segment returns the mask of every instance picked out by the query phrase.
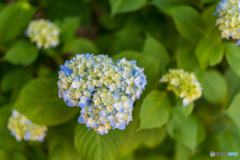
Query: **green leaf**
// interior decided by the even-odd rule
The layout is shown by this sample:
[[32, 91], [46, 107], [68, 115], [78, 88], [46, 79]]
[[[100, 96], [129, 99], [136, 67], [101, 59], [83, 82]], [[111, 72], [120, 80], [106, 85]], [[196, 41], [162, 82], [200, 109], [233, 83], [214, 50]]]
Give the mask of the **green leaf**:
[[110, 5], [111, 7], [111, 11], [112, 15], [117, 15], [115, 14], [130, 12], [138, 10], [144, 6], [147, 2], [147, 0], [130, 0], [132, 1], [126, 0], [109, 0]]
[[166, 156], [162, 155], [149, 155], [151, 156], [141, 159], [142, 160], [169, 160]]
[[205, 131], [202, 124], [193, 116], [191, 115], [187, 117], [185, 117], [181, 111], [177, 108], [172, 110], [172, 114], [167, 123], [167, 130], [169, 135], [173, 138], [180, 142], [193, 151], [199, 143], [201, 143], [205, 137]]
[[55, 72], [50, 68], [46, 66], [42, 65], [40, 67], [39, 65], [38, 73], [38, 77], [50, 77], [54, 75], [55, 74], [57, 73]]
[[227, 86], [226, 81], [222, 75], [216, 70], [215, 70], [211, 69], [213, 70], [208, 70], [204, 72], [203, 77], [202, 87], [203, 89], [203, 97], [208, 101], [211, 103], [216, 104], [220, 103], [226, 100], [227, 92]]
[[67, 42], [71, 40], [75, 37], [78, 27], [79, 29], [81, 18], [72, 16], [68, 16], [70, 17], [65, 17], [63, 21], [56, 21], [56, 23], [60, 28], [61, 29], [60, 36], [60, 41], [63, 42]]
[[28, 41], [22, 40], [17, 42], [16, 42], [10, 49], [7, 53], [5, 57], [3, 58], [7, 61], [15, 65], [21, 64], [22, 65], [29, 65], [31, 64], [37, 59], [39, 51], [34, 44], [33, 44]]
[[110, 15], [111, 14], [107, 12], [103, 14], [100, 18], [100, 20], [99, 18], [101, 24], [105, 29], [110, 30], [114, 30], [119, 28], [123, 25], [125, 21], [124, 22], [125, 18], [124, 20], [125, 16], [123, 15], [118, 15], [113, 17]]
[[12, 160], [27, 160], [27, 158], [22, 154], [24, 153], [19, 152], [15, 152], [12, 156]]
[[197, 6], [199, 4], [199, 0], [193, 0], [195, 1], [191, 0], [153, 0], [152, 3], [155, 6], [159, 9], [162, 10], [167, 9], [167, 8], [175, 6], [184, 4], [195, 5]]
[[76, 150], [74, 147], [73, 141], [64, 137], [57, 136], [53, 136], [50, 143], [50, 150], [49, 148], [50, 154], [50, 160], [81, 160], [81, 159]]
[[145, 137], [143, 141], [143, 143], [146, 147], [150, 148], [154, 148], [155, 147], [164, 141], [167, 135], [166, 133], [166, 129], [165, 127], [161, 127], [159, 128], [149, 129], [143, 130], [144, 134], [145, 134], [144, 137]]
[[240, 77], [237, 75], [230, 69], [228, 69], [225, 73], [225, 77], [227, 84], [228, 88], [227, 86], [228, 89], [227, 98], [226, 106], [228, 106], [231, 101], [232, 101], [234, 97], [240, 90]]
[[56, 126], [48, 128], [48, 137], [52, 137], [49, 140], [48, 148], [50, 160], [81, 160], [81, 158], [74, 146], [73, 140], [74, 136], [74, 130], [76, 126], [77, 122], [77, 117], [75, 117], [70, 121], [61, 125]]
[[78, 110], [78, 108], [74, 107], [75, 108], [71, 108], [66, 105], [62, 99], [58, 98], [58, 93], [57, 95], [58, 90], [57, 85], [57, 81], [56, 79], [46, 78], [39, 78], [29, 82], [27, 85], [25, 85], [21, 91], [17, 100], [13, 107], [13, 109], [17, 110], [31, 120], [36, 123], [40, 125], [55, 125], [63, 123], [69, 120], [75, 116]]
[[151, 55], [157, 59], [161, 60], [160, 61], [160, 68], [163, 68], [169, 61], [169, 56], [167, 51], [163, 45], [149, 34], [147, 34], [147, 37], [144, 43], [143, 50], [142, 52], [148, 55]]
[[219, 18], [218, 15], [214, 14], [216, 11], [216, 5], [212, 5], [207, 7], [205, 8], [207, 9], [204, 9], [201, 16], [202, 16], [202, 18], [206, 24], [207, 26], [207, 37], [215, 37], [215, 38], [220, 40], [222, 39], [221, 36], [221, 30], [219, 30], [218, 26], [216, 24], [217, 19]]
[[24, 85], [28, 83], [32, 78], [33, 77], [32, 73], [25, 69], [18, 68], [13, 70], [12, 70], [3, 75], [1, 86], [2, 91], [4, 91], [4, 92], [12, 90], [11, 101], [11, 103], [13, 103], [15, 102], [17, 98], [19, 93]]
[[114, 130], [110, 130], [108, 134], [102, 135], [96, 133], [93, 129], [89, 131], [87, 127], [86, 126], [82, 124], [78, 124], [76, 128], [75, 133], [74, 139], [75, 147], [78, 152], [83, 159], [100, 160], [113, 160], [115, 159], [121, 143], [121, 131], [116, 129]]
[[7, 157], [9, 157], [6, 151], [0, 148], [0, 159], [3, 160], [9, 160], [9, 158]]
[[199, 39], [205, 37], [206, 35], [205, 30], [206, 32], [206, 26], [204, 22], [198, 12], [193, 8], [189, 6], [185, 6], [184, 5], [180, 6], [172, 7], [166, 10], [164, 10], [164, 12], [173, 18], [175, 25], [177, 29], [181, 36], [185, 38], [190, 40], [195, 39]]
[[[225, 128], [224, 132], [221, 132], [217, 137], [220, 148], [220, 152], [238, 152], [239, 155], [240, 145], [240, 133], [238, 129], [234, 126], [225, 127], [224, 130]], [[240, 158], [237, 156], [233, 156], [232, 155], [231, 160], [237, 160]], [[231, 158], [224, 155], [223, 160], [228, 160]]]
[[213, 66], [221, 62], [223, 57], [224, 50], [224, 46], [222, 42], [220, 41], [221, 39], [217, 38], [219, 39], [213, 38], [212, 37], [210, 38], [201, 40], [198, 44], [196, 49], [195, 53], [198, 59], [199, 64], [202, 70], [204, 70], [209, 66], [207, 65]]
[[240, 68], [239, 70], [240, 66], [240, 50], [235, 44], [231, 43], [226, 43], [225, 45], [225, 49], [226, 51], [225, 52], [227, 61], [233, 71], [239, 76], [240, 76]]
[[24, 33], [24, 29], [26, 28], [28, 23], [31, 19], [33, 16], [35, 12], [35, 9], [32, 8], [29, 3], [24, 2], [20, 2], [18, 3], [14, 3], [4, 8], [0, 14], [0, 37], [1, 41], [8, 41], [13, 39], [20, 35], [21, 33], [23, 34]]
[[141, 145], [145, 138], [145, 133], [141, 131], [136, 132], [137, 129], [139, 125], [139, 119], [138, 115], [139, 109], [141, 103], [140, 101], [136, 101], [136, 103], [134, 106], [133, 119], [135, 119], [131, 122], [129, 124], [126, 128], [122, 133], [122, 136], [121, 141], [123, 142], [119, 150], [119, 156], [124, 157], [122, 156], [126, 156], [132, 153]]
[[91, 41], [87, 39], [83, 38], [76, 38], [68, 42], [64, 45], [63, 52], [66, 53], [71, 52], [69, 53], [79, 54], [88, 53], [92, 54], [90, 53], [98, 54], [99, 52], [99, 51], [96, 45]]
[[175, 153], [174, 157], [176, 157], [173, 159], [178, 160], [188, 160], [191, 154], [192, 154], [190, 149], [184, 145], [180, 142], [177, 142], [175, 145]]
[[239, 117], [240, 110], [239, 106], [240, 102], [240, 91], [234, 98], [226, 112], [227, 114], [234, 122], [239, 129], [240, 131], [240, 115]]
[[177, 106], [178, 106], [181, 111], [182, 109], [182, 112], [186, 117], [192, 113], [194, 106], [194, 102], [189, 103], [187, 106], [183, 106], [183, 101], [182, 103], [183, 100], [182, 99], [177, 102]]
[[216, 1], [217, 0], [201, 0], [201, 3], [206, 4], [212, 3]]
[[112, 45], [110, 42], [111, 51], [112, 53], [116, 53], [121, 51], [130, 50], [141, 51], [144, 43], [144, 40], [142, 34], [141, 34], [145, 26], [144, 22], [141, 16], [134, 14], [131, 16], [130, 16], [125, 20], [124, 25], [121, 29], [114, 34], [114, 37], [116, 37]]
[[69, 1], [63, 0], [47, 0], [46, 2], [45, 0], [47, 6], [47, 10], [46, 14], [48, 15], [49, 19], [57, 19], [66, 17], [66, 15], [69, 16], [77, 16], [82, 17], [81, 25], [88, 26], [91, 24], [91, 7], [90, 3], [87, 3], [82, 0], [77, 1], [75, 0], [67, 0]]
[[141, 106], [140, 113], [140, 125], [139, 129], [143, 129], [150, 128], [160, 127], [166, 123], [168, 119], [169, 115], [170, 107], [170, 103], [168, 97], [166, 96], [166, 92], [162, 92], [157, 90], [152, 90], [145, 98]]
[[125, 156], [119, 156], [118, 154], [118, 157], [114, 160], [134, 160], [135, 158], [134, 159], [134, 154], [132, 153], [133, 154], [129, 154]]
[[146, 55], [139, 52], [133, 51], [124, 51], [122, 52], [121, 52], [112, 57], [115, 62], [117, 59], [121, 59], [124, 57], [128, 60], [136, 60], [137, 62], [137, 66], [142, 67], [144, 67], [144, 73], [147, 77], [147, 83], [148, 83], [145, 88], [147, 89], [143, 92], [148, 93], [153, 87], [153, 86], [159, 83], [158, 80], [160, 79], [159, 72], [159, 60], [149, 55]]
[[187, 47], [180, 50], [177, 55], [177, 64], [178, 68], [181, 68], [185, 70], [185, 71], [194, 72], [195, 74], [199, 73], [200, 69], [200, 66], [198, 65], [198, 61], [195, 55], [194, 56], [195, 45], [191, 45], [187, 46]]

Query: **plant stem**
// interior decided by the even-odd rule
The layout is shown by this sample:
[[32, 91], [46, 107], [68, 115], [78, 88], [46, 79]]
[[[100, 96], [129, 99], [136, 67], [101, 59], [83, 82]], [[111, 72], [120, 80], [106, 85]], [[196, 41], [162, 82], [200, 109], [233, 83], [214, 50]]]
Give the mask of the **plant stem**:
[[52, 49], [51, 48], [52, 56], [52, 57], [55, 62], [58, 66], [62, 65], [64, 62], [63, 58], [59, 55]]

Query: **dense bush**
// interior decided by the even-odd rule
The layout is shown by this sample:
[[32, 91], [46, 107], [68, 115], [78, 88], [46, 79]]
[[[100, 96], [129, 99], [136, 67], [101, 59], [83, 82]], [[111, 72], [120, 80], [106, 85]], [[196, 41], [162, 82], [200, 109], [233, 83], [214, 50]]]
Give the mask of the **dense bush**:
[[[235, 0], [223, 0], [219, 6], [219, 0], [28, 0], [0, 0], [0, 149], [0, 160], [43, 160], [47, 159], [56, 160], [174, 160], [240, 159], [236, 157], [219, 156], [210, 157], [210, 152], [240, 152], [240, 50], [238, 46], [240, 37], [240, 4]], [[71, 68], [68, 61], [87, 53], [98, 55], [102, 54], [108, 55], [109, 59], [100, 62], [96, 58], [93, 64], [86, 60], [81, 61], [81, 65], [93, 67], [82, 70], [80, 76], [76, 75], [75, 80], [67, 78], [74, 72], [74, 64]], [[115, 81], [93, 81], [105, 75], [99, 75], [92, 78], [86, 76], [101, 72], [112, 75], [104, 72], [115, 68], [116, 73], [122, 73], [119, 79], [119, 86], [108, 86]], [[90, 99], [83, 97], [80, 105], [79, 100], [82, 95], [69, 95], [68, 90], [79, 88], [83, 84]], [[97, 110], [89, 101], [94, 95], [96, 100], [99, 96], [106, 99]], [[122, 104], [118, 98], [109, 102], [114, 90], [121, 92]], [[100, 94], [94, 94], [100, 84], [104, 87], [98, 90]], [[101, 125], [94, 120], [102, 116]], [[64, 90], [65, 82], [73, 85]], [[80, 85], [81, 74], [86, 77]], [[129, 64], [121, 64], [125, 59], [121, 61], [125, 57]], [[110, 112], [107, 105], [113, 106]], [[101, 69], [107, 64], [109, 63], [108, 68]], [[58, 82], [59, 74], [62, 81]], [[147, 83], [145, 87], [145, 74]], [[110, 115], [115, 121], [110, 120]], [[90, 114], [86, 118], [85, 113]], [[91, 123], [87, 118], [91, 117]], [[141, 68], [144, 68], [143, 74]]]

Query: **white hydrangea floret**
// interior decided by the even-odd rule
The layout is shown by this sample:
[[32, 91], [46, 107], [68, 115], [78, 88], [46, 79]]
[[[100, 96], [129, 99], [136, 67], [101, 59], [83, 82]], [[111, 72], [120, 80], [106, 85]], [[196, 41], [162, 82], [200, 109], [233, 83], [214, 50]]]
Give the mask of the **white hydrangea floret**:
[[29, 37], [31, 42], [36, 42], [37, 46], [39, 49], [43, 47], [45, 49], [49, 48], [53, 48], [57, 46], [59, 44], [59, 40], [60, 28], [52, 22], [48, 20], [42, 19], [38, 19], [40, 20], [34, 20], [30, 22], [26, 31], [26, 35]]

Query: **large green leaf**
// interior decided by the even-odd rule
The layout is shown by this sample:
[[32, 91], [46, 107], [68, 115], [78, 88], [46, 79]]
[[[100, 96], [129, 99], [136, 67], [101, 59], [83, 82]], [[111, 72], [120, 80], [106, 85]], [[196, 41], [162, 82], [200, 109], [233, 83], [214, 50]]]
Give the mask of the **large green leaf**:
[[[135, 150], [141, 145], [145, 138], [145, 133], [141, 131], [136, 132], [137, 128], [139, 125], [139, 119], [133, 117], [133, 122], [130, 122], [127, 128], [123, 131], [121, 141], [123, 142], [119, 150], [119, 156], [125, 156], [131, 153]], [[135, 115], [136, 113], [136, 109], [134, 109]]]
[[159, 155], [155, 154], [157, 155], [151, 155], [145, 158], [141, 159], [142, 160], [168, 160], [170, 159], [163, 155]]
[[140, 53], [141, 52], [131, 51], [124, 51], [119, 53], [114, 56], [113, 55], [113, 60], [121, 59], [124, 57], [128, 60], [136, 60], [139, 67], [144, 67], [144, 73], [147, 77], [147, 83], [148, 83], [145, 88], [147, 89], [144, 92], [148, 93], [153, 87], [155, 85], [159, 83], [158, 81], [160, 77], [159, 74], [159, 68], [160, 60], [153, 57], [149, 55], [150, 56]]
[[46, 1], [45, 1], [48, 6], [46, 13], [50, 19], [65, 18], [67, 14], [67, 16], [80, 16], [82, 19], [81, 25], [82, 24], [88, 27], [91, 23], [91, 7], [90, 3], [83, 2], [85, 1], [83, 0], [77, 0], [79, 1], [73, 0], [48, 0]]
[[[237, 129], [235, 125], [226, 125], [228, 126], [224, 127], [224, 131], [219, 133], [217, 136], [218, 141], [220, 149], [220, 152], [237, 152], [239, 154], [240, 146], [240, 133], [238, 129]], [[227, 156], [223, 156], [223, 160], [229, 160], [231, 157], [231, 160], [237, 160], [239, 159], [239, 155], [238, 156], [233, 156], [229, 157]]]
[[21, 91], [17, 100], [13, 107], [13, 109], [17, 110], [31, 120], [36, 123], [42, 125], [55, 125], [63, 123], [67, 121], [77, 114], [78, 108], [71, 108], [66, 105], [62, 99], [58, 98], [58, 92], [57, 83], [56, 79], [50, 78], [38, 78], [27, 83]]
[[7, 157], [9, 157], [6, 151], [0, 148], [0, 159], [3, 160], [9, 160], [9, 158]]
[[228, 69], [225, 73], [225, 78], [227, 83], [228, 89], [227, 97], [226, 106], [228, 106], [231, 101], [232, 101], [234, 97], [240, 90], [240, 77], [237, 75], [230, 69]]
[[202, 70], [204, 70], [209, 66], [207, 65], [213, 66], [221, 62], [223, 57], [224, 50], [224, 46], [222, 42], [220, 40], [222, 39], [218, 38], [211, 38], [213, 37], [205, 39], [204, 39], [199, 42], [196, 49], [195, 53], [198, 59], [199, 64]]
[[239, 129], [240, 131], [240, 115], [239, 117], [240, 109], [239, 105], [240, 103], [240, 91], [234, 98], [226, 112], [231, 118]]
[[145, 135], [144, 134], [144, 138], [143, 142], [144, 146], [148, 147], [149, 148], [153, 148], [162, 143], [165, 139], [167, 135], [166, 133], [166, 129], [165, 127], [162, 127], [158, 128], [150, 129], [142, 130]]
[[172, 7], [178, 5], [186, 4], [193, 5], [198, 5], [200, 0], [153, 0], [152, 3], [154, 5], [158, 8], [162, 10], [167, 9], [167, 8]]
[[174, 154], [175, 160], [188, 160], [191, 154], [191, 150], [180, 142], [177, 142], [175, 145], [175, 156]]
[[71, 40], [75, 37], [78, 27], [79, 29], [81, 18], [72, 16], [68, 16], [70, 17], [65, 17], [63, 21], [56, 21], [56, 23], [60, 28], [61, 29], [60, 36], [60, 41], [62, 42], [66, 42]]
[[3, 58], [7, 61], [15, 65], [21, 64], [24, 65], [28, 65], [34, 62], [37, 58], [39, 52], [35, 44], [30, 43], [29, 41], [22, 40], [17, 42], [10, 48], [10, 49], [7, 53], [5, 57]]
[[29, 3], [24, 2], [20, 2], [18, 3], [14, 3], [10, 5], [3, 9], [0, 15], [0, 40], [3, 41], [8, 41], [16, 37], [22, 33], [23, 35], [24, 31], [24, 28], [26, 28], [28, 23], [34, 14], [35, 10], [35, 9], [32, 8]]
[[195, 119], [197, 118], [191, 115], [187, 117], [185, 117], [181, 111], [177, 108], [172, 110], [172, 114], [167, 123], [167, 130], [169, 135], [173, 138], [180, 142], [193, 151], [199, 143], [201, 143], [205, 137], [205, 130], [199, 120]]
[[186, 46], [186, 48], [180, 49], [177, 55], [177, 64], [178, 68], [181, 68], [185, 70], [185, 71], [194, 72], [195, 74], [199, 73], [200, 69], [200, 67], [198, 63], [198, 61], [194, 53], [195, 47], [195, 45], [188, 45], [190, 46]]
[[221, 38], [221, 30], [219, 30], [217, 25], [216, 24], [217, 19], [219, 18], [218, 15], [214, 14], [216, 11], [216, 5], [211, 5], [207, 7], [203, 10], [201, 17], [202, 15], [202, 18], [206, 24], [207, 26], [207, 33], [208, 37], [214, 37], [222, 39]]
[[56, 126], [48, 128], [48, 137], [46, 138], [50, 137], [48, 147], [50, 160], [81, 160], [81, 158], [74, 146], [74, 140], [73, 142], [75, 129], [77, 122], [77, 117], [75, 117], [70, 121], [61, 125]]
[[142, 32], [144, 28], [145, 25], [143, 20], [142, 17], [136, 14], [134, 14], [132, 15], [127, 17], [127, 18], [124, 22], [124, 26], [116, 32], [115, 32], [114, 36], [115, 38], [112, 44], [110, 43], [111, 52], [115, 54], [116, 53], [127, 50], [130, 50], [141, 51], [144, 43], [144, 38], [143, 40]]
[[192, 113], [194, 106], [194, 102], [189, 103], [187, 106], [183, 106], [183, 100], [181, 99], [180, 98], [177, 102], [176, 106], [179, 108], [186, 117]]
[[206, 36], [206, 26], [204, 22], [198, 12], [193, 8], [189, 6], [185, 6], [184, 5], [180, 6], [172, 7], [171, 8], [164, 10], [164, 12], [173, 18], [175, 25], [181, 36], [187, 39], [198, 39], [202, 38]]
[[102, 135], [96, 133], [93, 129], [89, 131], [89, 130], [86, 126], [82, 124], [78, 124], [76, 128], [75, 133], [74, 139], [75, 147], [81, 157], [85, 160], [91, 159], [92, 160], [113, 160], [116, 158], [121, 142], [121, 133], [122, 131], [116, 129], [114, 130], [110, 130], [108, 134]]
[[50, 160], [81, 160], [81, 159], [76, 150], [74, 147], [73, 141], [68, 139], [64, 137], [55, 136], [53, 137], [52, 137], [50, 145]]
[[155, 57], [155, 58], [160, 60], [161, 61], [160, 64], [160, 68], [163, 68], [169, 61], [169, 57], [168, 53], [166, 49], [161, 43], [151, 36], [152, 35], [147, 34], [147, 35], [146, 39], [144, 43], [143, 50], [142, 52], [146, 54], [146, 55], [150, 55]]
[[211, 103], [216, 104], [221, 103], [219, 102], [223, 102], [226, 100], [227, 92], [227, 86], [226, 81], [222, 75], [216, 70], [211, 69], [213, 70], [208, 70], [204, 72], [203, 77], [202, 87], [203, 89], [203, 97]]
[[240, 76], [240, 68], [239, 70], [240, 66], [240, 50], [235, 44], [231, 43], [226, 43], [225, 46], [226, 53], [224, 54], [226, 54], [226, 58], [228, 63], [233, 71], [239, 76]]
[[132, 1], [126, 0], [109, 0], [110, 5], [111, 7], [111, 11], [112, 15], [115, 15], [120, 13], [124, 13], [128, 12], [135, 11], [141, 8], [146, 4], [147, 0], [130, 0]]
[[141, 106], [140, 113], [140, 125], [139, 129], [143, 129], [150, 128], [160, 127], [166, 123], [168, 119], [169, 115], [170, 107], [170, 103], [168, 97], [166, 96], [166, 92], [162, 92], [157, 90], [152, 90], [145, 98]]
[[218, 0], [201, 0], [201, 3], [206, 4], [208, 4], [216, 1]]
[[134, 160], [135, 158], [133, 153], [129, 154], [125, 156], [121, 156], [119, 154], [115, 160]]
[[79, 54], [88, 53], [92, 54], [90, 53], [98, 54], [99, 51], [96, 45], [91, 41], [87, 39], [83, 38], [76, 38], [68, 42], [64, 45], [63, 52], [66, 53], [70, 53]]
[[12, 91], [11, 99], [11, 103], [13, 103], [15, 102], [17, 98], [19, 93], [24, 85], [28, 83], [32, 78], [33, 76], [31, 72], [25, 69], [17, 68], [18, 69], [11, 70], [7, 73], [3, 75], [1, 86], [2, 91], [6, 92], [7, 91]]

